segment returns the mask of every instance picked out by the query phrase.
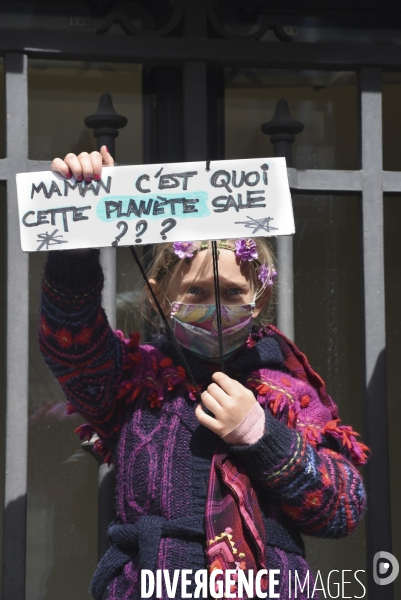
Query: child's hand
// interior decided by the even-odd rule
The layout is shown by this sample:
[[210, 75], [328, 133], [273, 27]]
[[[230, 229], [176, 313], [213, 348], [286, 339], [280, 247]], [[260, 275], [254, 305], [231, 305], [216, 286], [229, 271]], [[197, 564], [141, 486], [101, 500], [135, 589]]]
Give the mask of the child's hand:
[[72, 153], [68, 153], [63, 160], [59, 158], [55, 158], [52, 163], [50, 169], [61, 174], [68, 179], [73, 176], [78, 182], [84, 180], [88, 182], [101, 179], [102, 166], [106, 166], [110, 167], [114, 165], [114, 160], [105, 145], [100, 148], [100, 152], [95, 151], [90, 153], [82, 152], [78, 156]]
[[221, 437], [232, 431], [244, 418], [252, 408], [256, 401], [253, 393], [237, 381], [220, 372], [215, 372], [212, 377], [215, 383], [211, 383], [205, 391], [201, 395], [202, 403], [215, 415], [215, 419], [205, 413], [201, 404], [196, 407], [195, 412], [196, 416], [201, 424], [208, 428]]

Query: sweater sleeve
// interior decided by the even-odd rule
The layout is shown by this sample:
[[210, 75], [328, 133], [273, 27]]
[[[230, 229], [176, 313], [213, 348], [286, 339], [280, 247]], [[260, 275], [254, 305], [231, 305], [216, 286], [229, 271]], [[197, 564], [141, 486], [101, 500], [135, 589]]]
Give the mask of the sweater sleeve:
[[302, 533], [319, 537], [336, 538], [344, 537], [353, 532], [364, 513], [366, 502], [366, 495], [361, 475], [354, 465], [342, 452], [320, 445], [315, 448], [299, 433], [273, 417], [269, 410], [265, 410], [266, 430], [264, 435], [254, 444], [246, 446], [231, 446], [230, 452], [239, 459], [251, 478], [264, 489], [268, 490], [269, 496], [276, 501], [284, 512], [294, 523]]
[[111, 329], [101, 305], [101, 292], [103, 284], [103, 276], [99, 261], [99, 250], [92, 250], [81, 254], [58, 251], [50, 252], [46, 266], [42, 287], [41, 320], [39, 335], [39, 343], [41, 351], [49, 367], [59, 382], [67, 398], [70, 412], [78, 412], [86, 418], [101, 437], [110, 438], [119, 419], [119, 413], [123, 407], [116, 400], [116, 387], [120, 381], [122, 373], [124, 349], [124, 343]]

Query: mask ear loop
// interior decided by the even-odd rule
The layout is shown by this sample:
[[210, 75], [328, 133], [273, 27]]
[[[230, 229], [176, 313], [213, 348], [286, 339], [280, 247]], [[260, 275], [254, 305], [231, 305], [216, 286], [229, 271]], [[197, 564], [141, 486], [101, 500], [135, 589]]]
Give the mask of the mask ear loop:
[[218, 332], [219, 350], [219, 354], [220, 366], [221, 372], [225, 373], [224, 361], [223, 344], [222, 325], [221, 312], [220, 291], [218, 269], [218, 254], [217, 245], [216, 241], [211, 241], [212, 247], [213, 269], [214, 281], [216, 304], [216, 311]]
[[195, 380], [179, 344], [176, 339], [170, 324], [167, 319], [157, 298], [149, 281], [137, 254], [134, 246], [129, 246], [130, 250], [139, 269], [147, 286], [165, 327], [166, 331], [176, 350], [182, 362], [188, 376], [195, 390], [196, 400], [201, 401], [200, 392]]

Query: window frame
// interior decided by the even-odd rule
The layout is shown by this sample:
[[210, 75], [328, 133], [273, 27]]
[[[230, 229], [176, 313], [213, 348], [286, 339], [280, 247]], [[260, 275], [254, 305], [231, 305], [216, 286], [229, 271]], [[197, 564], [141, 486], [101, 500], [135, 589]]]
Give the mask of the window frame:
[[[24, 343], [28, 326], [28, 297], [29, 256], [20, 250], [15, 173], [48, 170], [51, 162], [28, 160], [28, 101], [27, 74], [28, 58], [34, 58], [127, 62], [180, 66], [183, 79], [183, 160], [203, 160], [209, 158], [208, 125], [210, 121], [210, 104], [219, 100], [216, 86], [208, 93], [208, 67], [242, 66], [301, 69], [354, 70], [359, 73], [360, 169], [352, 171], [288, 169], [290, 187], [294, 192], [327, 193], [356, 193], [360, 195], [361, 256], [363, 334], [363, 387], [364, 439], [372, 450], [372, 456], [366, 469], [366, 483], [370, 508], [366, 522], [367, 544], [367, 565], [372, 564], [374, 553], [385, 550], [391, 552], [391, 525], [386, 386], [384, 253], [383, 232], [383, 193], [401, 193], [401, 172], [383, 172], [381, 72], [388, 69], [401, 71], [401, 47], [396, 45], [271, 43], [242, 40], [206, 38], [205, 28], [195, 43], [188, 30], [183, 38], [150, 36], [87, 36], [68, 33], [3, 30], [0, 39], [0, 52], [5, 58], [6, 130], [6, 158], [0, 160], [0, 181], [6, 181], [8, 210], [7, 239], [7, 377], [3, 564], [3, 598], [25, 599], [26, 508], [27, 504], [28, 382], [28, 349]], [[115, 254], [111, 248], [102, 250], [102, 260], [105, 267], [106, 284], [104, 302], [109, 315], [115, 315]], [[389, 600], [393, 598], [393, 584], [380, 587], [374, 583], [370, 568], [367, 573], [370, 600]], [[292, 298], [290, 293], [289, 304], [279, 325], [285, 331], [291, 331], [293, 320]], [[290, 277], [291, 263], [289, 259], [286, 278]]]

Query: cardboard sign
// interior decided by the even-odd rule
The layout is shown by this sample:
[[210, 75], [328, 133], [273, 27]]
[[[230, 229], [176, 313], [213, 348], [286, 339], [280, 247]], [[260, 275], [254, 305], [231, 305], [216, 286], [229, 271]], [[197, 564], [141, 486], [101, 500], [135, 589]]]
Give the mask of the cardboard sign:
[[294, 234], [295, 229], [285, 158], [239, 160], [128, 166], [103, 168], [101, 180], [89, 183], [67, 180], [53, 171], [17, 174], [17, 186], [22, 250], [30, 252], [34, 251], [144, 244], [179, 241], [243, 238]]

